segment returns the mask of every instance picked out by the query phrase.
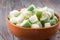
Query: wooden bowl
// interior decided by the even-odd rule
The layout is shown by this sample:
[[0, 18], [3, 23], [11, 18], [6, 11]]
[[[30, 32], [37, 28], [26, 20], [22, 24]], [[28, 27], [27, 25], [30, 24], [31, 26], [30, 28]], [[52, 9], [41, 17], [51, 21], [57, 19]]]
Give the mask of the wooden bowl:
[[56, 15], [58, 19], [58, 23], [50, 27], [46, 28], [26, 28], [19, 26], [17, 26], [11, 23], [8, 19], [7, 17], [6, 20], [8, 27], [12, 34], [14, 34], [16, 36], [25, 40], [25, 39], [28, 40], [44, 40], [49, 38], [55, 34], [58, 28], [60, 20], [58, 15], [55, 13], [55, 15]]

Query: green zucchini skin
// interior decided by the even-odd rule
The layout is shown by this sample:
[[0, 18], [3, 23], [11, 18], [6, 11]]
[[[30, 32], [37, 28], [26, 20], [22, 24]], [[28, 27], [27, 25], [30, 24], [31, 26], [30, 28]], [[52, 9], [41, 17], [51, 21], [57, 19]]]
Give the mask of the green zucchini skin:
[[26, 20], [25, 24], [23, 21], [22, 26], [26, 28], [31, 28], [31, 22], [30, 24], [29, 20]]
[[27, 9], [29, 11], [33, 11], [35, 6], [32, 4], [28, 6]]
[[39, 21], [42, 16], [42, 11], [36, 11], [36, 15], [38, 19]]
[[54, 15], [53, 19], [50, 20], [50, 24], [53, 25], [57, 23], [58, 21], [57, 17], [55, 16]]
[[50, 21], [49, 15], [48, 17], [47, 15], [41, 18], [40, 19], [40, 20], [42, 24], [43, 27], [44, 25], [44, 24]]

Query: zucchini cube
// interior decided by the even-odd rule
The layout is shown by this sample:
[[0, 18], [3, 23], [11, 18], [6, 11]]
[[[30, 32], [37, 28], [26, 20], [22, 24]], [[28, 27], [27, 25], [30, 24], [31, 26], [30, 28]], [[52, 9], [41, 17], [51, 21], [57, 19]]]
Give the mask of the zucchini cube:
[[31, 28], [31, 24], [28, 20], [25, 20], [19, 25], [26, 28]]
[[25, 12], [20, 12], [22, 13], [18, 16], [17, 21], [17, 22], [21, 23], [24, 19], [28, 19], [31, 15], [31, 12], [26, 10], [23, 11]]
[[25, 18], [25, 13], [21, 13], [17, 18], [16, 21], [17, 19], [17, 23], [21, 23]]
[[50, 8], [48, 8], [47, 11], [50, 16], [51, 20], [53, 18], [54, 14], [54, 10]]
[[51, 26], [52, 25], [56, 24], [56, 20], [55, 19], [51, 19], [50, 22]]
[[44, 24], [50, 21], [50, 19], [48, 15], [44, 15], [46, 16], [42, 16], [40, 19], [40, 20], [42, 24], [43, 27], [44, 25]]
[[10, 18], [10, 21], [14, 24], [18, 23], [17, 22], [16, 18], [17, 19], [16, 17], [12, 17], [14, 18]]
[[54, 10], [50, 8], [48, 8], [47, 11], [53, 14], [54, 14]]
[[38, 19], [39, 21], [42, 16], [42, 11], [38, 10], [35, 11], [37, 12], [35, 12]]
[[42, 25], [40, 21], [37, 22], [33, 24], [38, 24], [41, 29], [42, 27]]
[[45, 27], [50, 27], [51, 26], [50, 22], [46, 23], [45, 22]]
[[56, 24], [58, 22], [58, 18], [56, 16], [52, 17], [56, 20]]
[[10, 16], [13, 17], [13, 16], [16, 17], [19, 15], [20, 15], [20, 11], [16, 10], [14, 10], [10, 12]]
[[32, 16], [32, 12], [30, 11], [25, 11], [25, 18], [28, 18]]
[[41, 27], [37, 24], [32, 24], [31, 28], [39, 28]]
[[30, 4], [27, 8], [28, 11], [33, 11], [35, 7], [32, 3], [31, 6]]
[[34, 15], [30, 17], [29, 20], [31, 23], [34, 23], [38, 21], [38, 19], [36, 15]]

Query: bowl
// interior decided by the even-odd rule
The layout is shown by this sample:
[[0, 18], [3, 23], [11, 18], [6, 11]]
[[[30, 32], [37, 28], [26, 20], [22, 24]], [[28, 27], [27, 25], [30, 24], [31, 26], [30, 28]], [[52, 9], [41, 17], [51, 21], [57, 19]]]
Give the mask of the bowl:
[[60, 20], [58, 15], [56, 14], [58, 13], [55, 13], [55, 17], [56, 15], [58, 19], [58, 22], [54, 25], [50, 27], [42, 28], [26, 28], [19, 26], [17, 26], [11, 23], [8, 19], [7, 17], [6, 20], [8, 27], [12, 34], [19, 38], [20, 38], [24, 40], [26, 39], [27, 40], [44, 40], [49, 38], [53, 36], [57, 31], [59, 24]]

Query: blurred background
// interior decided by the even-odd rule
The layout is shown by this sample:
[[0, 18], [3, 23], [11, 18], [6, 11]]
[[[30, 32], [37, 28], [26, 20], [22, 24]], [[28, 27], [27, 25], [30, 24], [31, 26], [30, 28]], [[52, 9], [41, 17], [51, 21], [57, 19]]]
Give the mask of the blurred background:
[[[12, 34], [10, 32], [8, 29], [6, 23], [6, 19], [5, 21], [6, 17], [10, 11], [16, 9], [20, 9], [24, 7], [26, 7], [30, 4], [33, 4], [37, 6], [35, 7], [40, 6], [42, 7], [47, 6], [53, 8], [60, 16], [60, 0], [0, 0], [0, 40], [20, 40], [20, 39], [16, 37]], [[55, 34], [54, 37], [53, 37], [50, 39], [48, 40], [60, 40], [60, 28], [59, 28], [56, 36]]]

